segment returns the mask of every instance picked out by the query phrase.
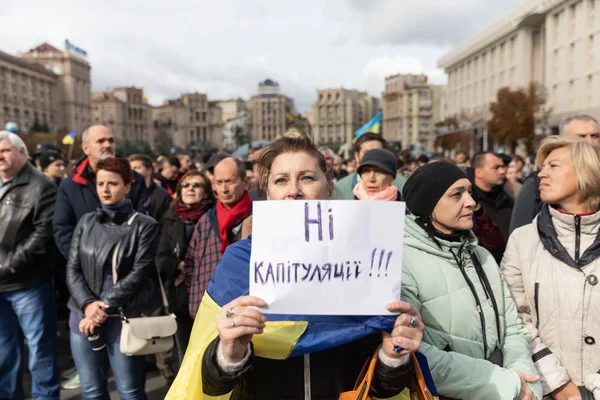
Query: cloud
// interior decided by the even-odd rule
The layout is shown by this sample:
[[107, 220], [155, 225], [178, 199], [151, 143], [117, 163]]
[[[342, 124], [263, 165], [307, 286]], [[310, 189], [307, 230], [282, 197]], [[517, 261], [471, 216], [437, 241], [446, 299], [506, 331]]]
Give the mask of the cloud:
[[520, 0], [493, 1], [471, 0], [435, 0], [425, 1], [403, 0], [374, 0], [370, 1], [356, 0], [337, 0], [329, 2], [328, 12], [349, 28], [354, 30], [363, 42], [370, 45], [410, 45], [421, 44], [441, 46], [455, 45], [477, 30], [481, 29], [490, 22], [494, 17], [502, 14], [517, 4]]
[[342, 87], [367, 91], [372, 95], [381, 96], [385, 76], [402, 72], [427, 73], [433, 83], [445, 83], [445, 75], [435, 67], [437, 58], [477, 28], [486, 24], [518, 0], [431, 0], [427, 3], [410, 0], [307, 0], [300, 2], [273, 0], [231, 0], [220, 2], [205, 0], [179, 0], [165, 8], [161, 0], [106, 0], [99, 2], [68, 0], [53, 2], [42, 0], [3, 0], [4, 20], [0, 27], [0, 38], [11, 38], [0, 43], [0, 50], [13, 54], [30, 49], [45, 41], [61, 48], [65, 38], [89, 52], [93, 91], [120, 86], [142, 86], [152, 104], [160, 104], [165, 99], [177, 98], [182, 92], [206, 92], [211, 100], [239, 97], [247, 99], [256, 93], [258, 82], [270, 77], [280, 83], [282, 93], [293, 98], [299, 111], [308, 110], [316, 99], [316, 89]]

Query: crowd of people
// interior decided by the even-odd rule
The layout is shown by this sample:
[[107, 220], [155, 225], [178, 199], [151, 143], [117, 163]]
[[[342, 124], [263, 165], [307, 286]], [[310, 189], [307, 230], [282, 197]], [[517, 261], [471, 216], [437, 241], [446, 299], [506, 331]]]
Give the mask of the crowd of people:
[[[600, 353], [595, 342], [600, 336], [599, 292], [600, 258], [600, 125], [591, 116], [577, 115], [563, 121], [559, 135], [545, 138], [535, 155], [525, 158], [489, 152], [455, 152], [453, 160], [389, 151], [381, 134], [365, 133], [356, 139], [351, 160], [344, 160], [329, 148], [318, 148], [300, 132], [288, 134], [262, 149], [251, 149], [247, 162], [218, 152], [203, 163], [184, 153], [153, 159], [139, 153], [117, 158], [114, 135], [107, 126], [91, 126], [82, 133], [83, 157], [72, 165], [55, 145], [41, 145], [32, 156], [19, 136], [3, 130], [0, 135], [0, 399], [23, 399], [24, 347], [26, 342], [34, 399], [58, 399], [61, 386], [67, 389], [80, 387], [84, 399], [107, 399], [107, 379], [111, 370], [121, 399], [143, 399], [148, 356], [124, 354], [121, 350], [122, 320], [173, 314], [177, 324], [173, 349], [155, 353], [152, 360], [170, 387], [168, 399], [197, 398], [206, 395], [240, 399], [304, 398], [308, 385], [314, 398], [334, 399], [351, 390], [364, 364], [376, 353], [378, 359], [369, 396], [388, 398], [410, 389], [411, 352], [424, 357], [440, 399], [600, 399]], [[394, 318], [360, 319], [361, 332], [347, 328], [358, 323], [339, 316], [326, 320], [303, 316], [304, 330], [291, 330], [290, 343], [282, 343], [281, 332], [259, 310], [266, 302], [248, 295], [253, 201], [299, 200], [405, 201], [406, 209], [401, 299], [390, 299], [387, 309], [400, 314]], [[58, 372], [57, 320], [67, 320], [74, 369]], [[280, 316], [292, 326], [300, 317]]]

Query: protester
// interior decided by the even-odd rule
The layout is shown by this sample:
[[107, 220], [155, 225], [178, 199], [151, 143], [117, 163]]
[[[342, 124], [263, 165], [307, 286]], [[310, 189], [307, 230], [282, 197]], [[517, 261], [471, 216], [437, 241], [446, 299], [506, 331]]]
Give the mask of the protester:
[[[321, 399], [337, 399], [343, 391], [352, 390], [363, 365], [383, 341], [369, 396], [387, 398], [399, 394], [407, 385], [411, 370], [408, 364], [408, 353], [415, 352], [419, 347], [423, 327], [418, 313], [407, 303], [395, 301], [388, 304], [388, 310], [404, 312], [400, 316], [388, 318], [329, 317], [330, 323], [324, 323], [324, 317], [298, 316], [286, 316], [285, 326], [293, 327], [299, 321], [309, 321], [320, 318], [321, 324], [309, 324], [306, 330], [297, 330], [297, 334], [285, 336], [282, 327], [274, 334], [269, 325], [277, 326], [278, 322], [268, 322], [257, 307], [264, 307], [266, 302], [255, 297], [244, 296], [248, 289], [251, 240], [245, 240], [229, 247], [217, 269], [202, 303], [202, 309], [198, 315], [194, 335], [207, 339], [195, 342], [202, 348], [189, 348], [184, 364], [166, 399], [199, 398], [205, 395], [218, 396], [232, 392], [230, 399], [244, 399], [305, 398], [306, 379], [310, 388], [309, 397]], [[308, 138], [302, 137], [285, 137], [273, 143], [260, 160], [261, 189], [266, 200], [305, 200], [332, 199], [333, 183], [327, 177], [326, 160]], [[290, 349], [309, 342], [314, 343], [295, 357], [289, 357]], [[400, 328], [394, 329], [391, 336], [380, 332], [386, 328], [374, 321], [382, 321]], [[350, 333], [350, 319], [354, 325], [361, 322], [366, 327], [355, 334]], [[261, 347], [249, 343], [253, 335], [260, 335]], [[393, 352], [394, 344], [405, 349], [399, 353]], [[306, 367], [310, 378], [304, 378]]]
[[167, 159], [163, 160], [162, 168], [161, 172], [156, 176], [160, 182], [160, 186], [164, 188], [173, 199], [174, 199], [179, 176], [179, 172], [181, 167], [179, 160], [177, 156], [172, 156]]
[[522, 156], [517, 155], [513, 155], [511, 161], [515, 167], [517, 179], [518, 183], [522, 184], [527, 175], [527, 172], [525, 166], [525, 161]]
[[564, 136], [546, 138], [538, 151], [537, 162], [539, 169], [541, 199], [545, 204], [532, 223], [516, 229], [511, 236], [502, 263], [502, 269], [521, 316], [533, 336], [531, 352], [540, 375], [545, 395], [560, 400], [580, 395], [580, 387], [584, 399], [600, 396], [600, 352], [595, 339], [600, 337], [600, 310], [597, 306], [600, 296], [595, 287], [600, 275], [600, 240], [598, 236], [600, 225], [600, 148], [575, 137]]
[[[534, 164], [532, 172], [525, 180], [518, 196], [515, 201], [515, 206], [511, 217], [510, 232], [513, 232], [517, 228], [531, 223], [534, 218], [540, 211], [543, 204], [541, 200], [539, 188], [540, 182], [538, 172]], [[572, 116], [564, 120], [560, 127], [560, 132], [561, 136], [577, 136], [595, 145], [600, 145], [600, 126], [596, 119], [588, 115], [581, 114]]]
[[204, 174], [196, 170], [191, 170], [183, 176], [178, 185], [175, 200], [161, 221], [161, 234], [157, 252], [157, 260], [166, 289], [171, 313], [176, 314], [178, 327], [175, 338], [180, 364], [185, 354], [194, 320], [189, 315], [189, 303], [186, 285], [182, 284], [185, 278], [184, 271], [185, 263], [184, 259], [194, 232], [194, 228], [199, 219], [213, 206], [215, 201], [210, 181]]
[[137, 154], [133, 154], [128, 157], [132, 169], [143, 177], [149, 196], [145, 206], [150, 216], [156, 219], [155, 220], [160, 222], [171, 205], [172, 199], [167, 191], [152, 180], [154, 173], [152, 159], [148, 156]]
[[66, 178], [65, 167], [65, 161], [59, 153], [47, 152], [39, 155], [38, 160], [40, 167], [41, 171], [57, 185], [58, 188], [62, 180]]
[[363, 157], [357, 171], [361, 179], [356, 185], [353, 191], [356, 199], [361, 200], [378, 200], [393, 201], [400, 200], [401, 196], [399, 191], [393, 184], [397, 174], [397, 160], [395, 156], [391, 151], [379, 148], [367, 151]]
[[457, 166], [462, 167], [468, 167], [469, 165], [466, 151], [460, 150], [455, 153], [454, 158], [454, 162]]
[[[86, 156], [77, 163], [75, 174], [62, 182], [58, 191], [55, 212], [53, 222], [54, 234], [58, 248], [62, 255], [68, 258], [72, 234], [79, 219], [85, 214], [96, 210], [102, 204], [96, 191], [96, 178], [97, 162], [115, 156], [115, 147], [114, 136], [110, 128], [100, 125], [95, 125], [85, 130], [82, 135], [82, 149]], [[144, 206], [148, 199], [148, 193], [142, 176], [134, 172], [130, 191], [128, 197], [136, 211], [144, 213], [146, 210]]]
[[430, 158], [427, 155], [423, 154], [421, 155], [419, 155], [416, 160], [417, 164], [417, 168], [427, 164], [430, 162]]
[[[369, 132], [367, 132], [358, 137], [354, 145], [354, 158], [357, 165], [359, 165], [365, 153], [370, 150], [377, 148], [384, 148], [386, 144], [385, 140], [381, 135]], [[353, 200], [355, 199], [353, 191], [359, 179], [359, 175], [355, 172], [335, 183], [334, 199], [339, 200]], [[403, 176], [397, 175], [394, 181], [394, 187], [395, 185], [400, 191], [406, 180]]]
[[194, 167], [190, 156], [186, 153], [177, 153], [176, 155], [178, 159], [180, 164], [179, 173], [179, 177], [181, 177], [184, 175]]
[[153, 218], [136, 212], [127, 196], [132, 187], [133, 173], [127, 159], [115, 157], [98, 160], [96, 178], [97, 192], [101, 201], [101, 208], [82, 217], [76, 227], [71, 244], [67, 270], [67, 281], [71, 294], [69, 305], [71, 312], [69, 320], [71, 349], [81, 383], [83, 398], [108, 398], [106, 374], [110, 364], [119, 394], [122, 399], [145, 399], [145, 358], [141, 356], [128, 356], [120, 352], [121, 321], [120, 314], [127, 318], [133, 318], [151, 314], [162, 305], [155, 262], [156, 246], [158, 238], [158, 224]]
[[28, 153], [25, 143], [16, 134], [0, 130], [0, 222], [0, 299], [0, 399], [24, 399], [22, 362], [23, 356], [23, 337], [27, 340], [33, 397], [37, 399], [58, 399], [60, 390], [57, 363], [57, 337], [56, 308], [52, 280], [54, 272], [55, 250], [52, 235], [52, 219], [56, 197], [56, 185], [28, 163]]
[[[55, 214], [53, 220], [53, 228], [55, 241], [59, 251], [64, 258], [68, 259], [73, 232], [79, 220], [86, 214], [94, 211], [102, 205], [96, 190], [96, 174], [98, 162], [115, 156], [116, 151], [114, 136], [110, 128], [100, 125], [93, 125], [82, 132], [82, 150], [86, 156], [76, 163], [75, 174], [62, 181], [58, 189]], [[146, 213], [145, 205], [148, 200], [148, 193], [142, 176], [134, 172], [131, 187], [128, 196], [132, 203], [135, 210], [139, 212]], [[77, 389], [79, 385], [79, 378], [75, 370], [71, 369], [64, 372], [66, 380], [62, 382], [62, 388], [67, 389]]]
[[541, 387], [529, 350], [531, 336], [519, 318], [513, 301], [502, 279], [498, 266], [487, 250], [477, 245], [477, 239], [470, 231], [473, 225], [472, 219], [476, 204], [470, 193], [471, 184], [463, 170], [451, 163], [437, 162], [418, 168], [404, 186], [403, 194], [408, 210], [413, 214], [406, 217], [405, 224], [402, 289], [402, 299], [413, 305], [422, 316], [425, 327], [424, 339], [420, 349], [427, 358], [440, 396], [457, 399], [533, 399], [533, 393], [541, 400]]
[[189, 308], [190, 316], [194, 318], [210, 279], [227, 246], [239, 240], [243, 221], [252, 213], [252, 203], [246, 188], [244, 162], [230, 157], [222, 160], [214, 168], [214, 189], [217, 194], [216, 206], [203, 215], [195, 226], [194, 232], [185, 257], [185, 280], [189, 295]]
[[334, 177], [336, 182], [348, 176], [348, 172], [343, 168], [343, 164], [342, 159], [339, 155], [334, 155], [333, 162], [333, 169]]
[[[474, 155], [471, 163], [472, 167], [467, 168], [467, 174], [472, 184], [472, 195], [475, 201], [481, 206], [482, 210], [491, 222], [491, 225], [485, 225], [477, 223], [476, 230], [478, 235], [486, 235], [491, 228], [495, 232], [499, 231], [501, 235], [498, 239], [500, 245], [488, 248], [498, 264], [501, 259], [508, 239], [510, 219], [514, 202], [512, 197], [503, 186], [506, 178], [506, 170], [502, 158], [491, 152], [482, 152]], [[499, 229], [495, 229], [494, 225]]]
[[330, 148], [326, 147], [323, 147], [319, 149], [319, 150], [324, 157], [326, 161], [327, 171], [328, 176], [335, 182], [335, 173], [333, 169], [334, 164], [334, 160], [335, 154]]
[[511, 162], [508, 166], [506, 176], [505, 188], [511, 193], [513, 197], [516, 197], [520, 191], [522, 187], [522, 185], [519, 181], [518, 168], [515, 162], [511, 161]]

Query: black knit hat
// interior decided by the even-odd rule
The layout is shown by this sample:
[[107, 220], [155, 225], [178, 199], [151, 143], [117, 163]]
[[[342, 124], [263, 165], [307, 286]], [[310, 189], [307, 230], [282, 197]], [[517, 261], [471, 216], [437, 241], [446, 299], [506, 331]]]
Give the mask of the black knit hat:
[[53, 152], [46, 152], [39, 155], [39, 163], [42, 170], [43, 171], [47, 169], [52, 163], [58, 160], [63, 160], [63, 162], [65, 161], [59, 153]]
[[386, 173], [393, 176], [395, 180], [397, 173], [397, 160], [395, 155], [390, 151], [386, 149], [381, 148], [378, 148], [367, 151], [364, 155], [356, 172], [360, 175], [363, 168], [367, 166], [374, 166], [380, 169]]
[[406, 203], [407, 208], [415, 215], [419, 217], [430, 217], [438, 202], [445, 192], [457, 181], [467, 177], [464, 171], [455, 165], [447, 162], [434, 162], [417, 168], [405, 184], [402, 191], [403, 198]]

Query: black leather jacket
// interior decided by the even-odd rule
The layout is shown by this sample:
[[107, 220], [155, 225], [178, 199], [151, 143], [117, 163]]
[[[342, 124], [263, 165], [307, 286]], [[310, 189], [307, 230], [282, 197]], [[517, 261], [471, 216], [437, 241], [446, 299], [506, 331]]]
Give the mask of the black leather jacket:
[[[126, 317], [148, 316], [162, 304], [157, 272], [155, 264], [156, 245], [158, 239], [159, 225], [153, 218], [139, 213], [130, 226], [126, 223], [127, 217], [120, 213], [112, 220], [101, 208], [97, 211], [84, 215], [77, 225], [72, 239], [67, 267], [67, 283], [71, 296], [68, 305], [69, 309], [81, 315], [84, 305], [97, 300], [101, 300], [109, 305], [108, 313], [112, 314], [122, 310]], [[111, 262], [115, 246], [121, 240], [121, 244], [117, 257], [117, 282], [106, 294], [103, 298], [99, 298], [102, 287], [104, 266]]]
[[54, 273], [55, 258], [54, 254], [55, 250], [52, 233], [52, 220], [54, 212], [57, 191], [55, 184], [50, 179], [27, 163], [15, 176], [11, 182], [6, 183], [7, 187], [0, 196], [0, 292], [20, 290], [38, 285], [50, 279]]

